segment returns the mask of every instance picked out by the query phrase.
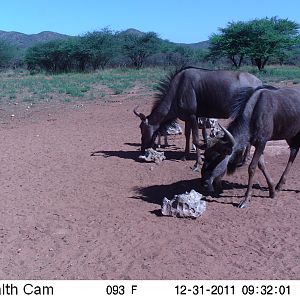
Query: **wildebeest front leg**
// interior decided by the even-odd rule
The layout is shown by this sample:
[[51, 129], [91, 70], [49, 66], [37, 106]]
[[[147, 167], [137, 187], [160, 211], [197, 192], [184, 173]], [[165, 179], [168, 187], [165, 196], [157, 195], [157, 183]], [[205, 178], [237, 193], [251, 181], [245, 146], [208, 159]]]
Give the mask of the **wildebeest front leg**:
[[193, 171], [199, 171], [200, 164], [202, 159], [201, 158], [201, 153], [200, 148], [196, 147], [196, 154], [197, 158], [196, 156], [196, 161], [193, 168]]
[[252, 194], [253, 182], [254, 176], [258, 162], [260, 158], [263, 153], [266, 143], [261, 143], [257, 145], [251, 162], [248, 169], [248, 175], [249, 175], [247, 191], [246, 190], [245, 198], [240, 202], [238, 206], [239, 208], [243, 208], [246, 207], [246, 203], [250, 201], [251, 199]]
[[203, 140], [206, 147], [207, 145], [208, 138], [207, 129], [205, 125], [207, 124], [204, 124], [202, 130], [202, 132]]
[[161, 135], [162, 134], [158, 133], [157, 143], [157, 147], [160, 148], [161, 146]]
[[188, 157], [190, 153], [190, 139], [191, 129], [191, 125], [189, 121], [186, 121], [185, 124], [185, 140], [186, 138], [185, 150], [184, 157], [183, 155], [182, 160], [186, 160]]
[[166, 133], [164, 136], [164, 145], [165, 147], [169, 146], [168, 141], [168, 137]]
[[297, 148], [290, 148], [290, 154], [289, 158], [288, 163], [285, 170], [284, 171], [277, 185], [276, 186], [276, 191], [280, 191], [281, 190], [283, 185], [285, 184], [287, 176], [294, 161], [298, 153], [299, 149], [299, 147]]
[[264, 160], [264, 156], [262, 154], [258, 162], [258, 166], [260, 170], [261, 170], [263, 174], [266, 179], [269, 189], [269, 194], [271, 198], [274, 198], [275, 196], [275, 185], [271, 177], [266, 168]]

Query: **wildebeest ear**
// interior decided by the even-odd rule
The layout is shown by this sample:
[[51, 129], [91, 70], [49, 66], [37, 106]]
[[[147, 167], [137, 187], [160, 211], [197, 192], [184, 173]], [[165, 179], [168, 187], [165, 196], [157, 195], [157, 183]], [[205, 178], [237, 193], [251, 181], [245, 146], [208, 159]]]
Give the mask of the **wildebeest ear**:
[[141, 121], [145, 121], [147, 118], [143, 113], [139, 113], [138, 117], [139, 116], [141, 120]]
[[231, 154], [233, 150], [233, 148], [231, 144], [229, 143], [225, 143], [227, 144], [223, 144], [222, 147], [222, 152], [225, 156], [227, 155], [231, 155]]
[[138, 106], [134, 108], [134, 114], [139, 117], [142, 121], [145, 121], [146, 120], [146, 116], [142, 113], [139, 113], [137, 110], [137, 108]]

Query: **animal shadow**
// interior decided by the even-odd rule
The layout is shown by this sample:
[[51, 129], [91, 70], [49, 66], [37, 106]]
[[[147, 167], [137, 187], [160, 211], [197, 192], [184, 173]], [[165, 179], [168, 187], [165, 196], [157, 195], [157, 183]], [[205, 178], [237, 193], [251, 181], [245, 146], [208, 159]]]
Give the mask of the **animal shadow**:
[[[136, 151], [120, 150], [116, 151], [110, 150], [98, 150], [100, 151], [95, 151], [91, 152], [90, 156], [101, 156], [105, 158], [114, 157], [118, 157], [124, 159], [130, 159], [141, 163], [145, 163], [145, 161], [139, 159], [140, 151]], [[183, 153], [175, 151], [163, 151], [165, 156], [166, 156], [166, 160], [177, 161], [182, 160], [183, 154]], [[195, 159], [194, 157], [190, 157], [186, 160], [191, 160]]]
[[90, 154], [90, 156], [101, 156], [106, 158], [113, 157], [118, 157], [124, 159], [130, 159], [136, 161], [138, 161], [139, 152], [137, 151], [121, 151], [123, 150], [115, 151], [109, 151], [102, 150], [98, 151], [95, 151]]
[[[163, 198], [165, 197], [171, 199], [176, 195], [186, 193], [184, 192], [189, 192], [193, 189], [200, 193], [204, 196], [204, 200], [208, 202], [214, 202], [222, 204], [226, 204], [236, 206], [236, 203], [230, 202], [220, 201], [217, 196], [210, 199], [206, 198], [206, 194], [204, 189], [202, 188], [201, 183], [199, 178], [196, 179], [179, 181], [177, 182], [165, 185], [156, 185], [145, 187], [137, 187], [134, 189], [136, 196], [132, 198], [141, 199], [149, 203], [157, 204], [162, 206]], [[156, 214], [154, 215], [160, 216], [161, 214], [160, 210], [155, 210], [150, 213]]]
[[136, 198], [150, 203], [157, 204], [161, 205], [164, 197], [166, 197], [169, 199], [173, 198], [175, 194], [181, 194], [192, 189], [196, 191], [201, 193], [199, 187], [200, 189], [200, 183], [199, 179], [194, 179], [192, 180], [187, 180], [176, 182], [171, 184], [163, 185], [154, 185], [146, 187], [136, 187], [134, 190], [136, 194]]
[[283, 188], [282, 191], [287, 192], [294, 192], [298, 194], [299, 192], [300, 194], [300, 190], [292, 189]]
[[124, 143], [124, 145], [126, 145], [134, 147], [139, 147], [142, 145], [139, 143]]
[[[243, 189], [247, 189], [248, 185], [246, 184], [237, 183], [237, 182], [222, 181], [222, 189], [225, 190]], [[257, 183], [253, 184], [253, 189], [255, 189], [263, 191], [268, 191], [268, 188], [266, 187], [264, 187]]]

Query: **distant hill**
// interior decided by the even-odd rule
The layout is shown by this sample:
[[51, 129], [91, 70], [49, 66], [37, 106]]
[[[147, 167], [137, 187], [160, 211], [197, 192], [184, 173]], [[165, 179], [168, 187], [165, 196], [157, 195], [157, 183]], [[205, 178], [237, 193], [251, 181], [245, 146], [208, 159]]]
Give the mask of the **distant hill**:
[[131, 34], [139, 36], [141, 36], [145, 35], [145, 33], [133, 28], [130, 28], [121, 32], [124, 34]]
[[[15, 45], [20, 49], [24, 50], [32, 46], [37, 43], [43, 42], [47, 42], [51, 40], [62, 39], [66, 39], [72, 36], [49, 31], [44, 31], [37, 34], [26, 34], [18, 32], [10, 31], [12, 32], [2, 31], [0, 29], [0, 38], [9, 42]], [[209, 45], [209, 41], [203, 41], [203, 42], [187, 44], [181, 43], [174, 43], [176, 44], [193, 48], [194, 49], [207, 49]], [[130, 28], [122, 32], [125, 34], [134, 34], [140, 36], [144, 35], [145, 33], [134, 28]]]
[[181, 46], [184, 46], [189, 47], [195, 49], [208, 49], [209, 45], [210, 45], [209, 41], [203, 41], [201, 42], [188, 44], [184, 43], [180, 43]]
[[[207, 49], [209, 46], [209, 42], [207, 41], [202, 41], [202, 42], [186, 44], [188, 43], [173, 43], [182, 46], [186, 46], [195, 49]], [[130, 28], [126, 30], [121, 33], [128, 34], [134, 34], [140, 36], [144, 35], [145, 33], [133, 28]]]
[[70, 36], [49, 31], [44, 31], [37, 34], [26, 34], [18, 32], [10, 31], [12, 32], [1, 31], [0, 29], [0, 39], [2, 39], [15, 45], [19, 48], [22, 49], [26, 49], [32, 46], [37, 43], [51, 41], [49, 40], [61, 39], [65, 39], [69, 37], [71, 37]]

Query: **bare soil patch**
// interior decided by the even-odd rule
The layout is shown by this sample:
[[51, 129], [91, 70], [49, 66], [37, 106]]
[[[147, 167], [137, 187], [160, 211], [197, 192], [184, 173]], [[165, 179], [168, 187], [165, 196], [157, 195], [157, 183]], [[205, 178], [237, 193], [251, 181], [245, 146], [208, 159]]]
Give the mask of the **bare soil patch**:
[[[299, 217], [300, 213], [299, 156], [296, 160], [284, 189], [275, 200], [268, 198], [267, 186], [261, 174], [257, 172], [257, 184], [250, 207], [243, 209], [235, 207], [244, 195], [247, 181], [247, 167], [242, 167], [235, 175], [225, 178], [225, 191], [219, 198], [207, 197], [206, 212], [196, 220], [160, 216], [160, 207], [164, 196], [171, 198], [176, 194], [194, 189], [199, 192], [199, 174], [190, 170], [195, 160], [183, 161], [179, 160], [184, 147], [184, 136], [171, 137], [171, 146], [165, 149], [166, 160], [159, 164], [138, 162], [140, 140], [139, 121], [132, 112], [135, 105], [140, 104], [140, 111], [149, 112], [151, 107], [151, 97], [144, 100], [114, 95], [114, 102], [79, 104], [70, 103], [47, 106], [41, 104], [27, 111], [13, 109], [15, 116], [11, 117], [10, 107], [2, 107], [0, 155], [1, 164], [0, 279], [300, 279], [300, 234]], [[288, 146], [283, 142], [270, 142], [266, 150], [266, 163], [274, 179], [279, 180], [288, 158]]]

